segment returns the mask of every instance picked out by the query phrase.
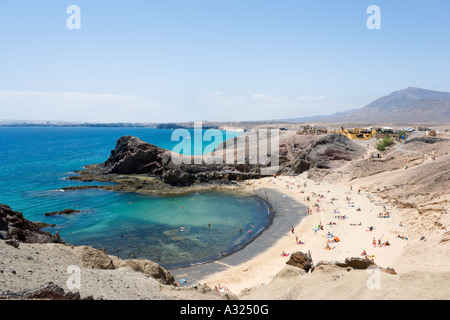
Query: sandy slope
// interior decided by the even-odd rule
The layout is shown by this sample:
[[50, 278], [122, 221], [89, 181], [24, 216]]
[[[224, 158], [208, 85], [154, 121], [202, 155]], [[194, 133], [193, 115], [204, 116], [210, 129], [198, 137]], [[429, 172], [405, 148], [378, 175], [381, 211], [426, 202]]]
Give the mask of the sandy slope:
[[[189, 288], [181, 288], [162, 284], [150, 276], [142, 272], [138, 272], [129, 267], [119, 267], [115, 269], [100, 269], [94, 265], [103, 263], [94, 257], [89, 262], [83, 256], [86, 248], [91, 252], [97, 251], [87, 247], [76, 247], [59, 244], [31, 244], [21, 243], [18, 248], [8, 245], [4, 241], [0, 241], [0, 296], [8, 292], [18, 293], [24, 290], [31, 290], [42, 288], [47, 282], [52, 282], [63, 288], [65, 292], [79, 292], [82, 299], [91, 296], [95, 299], [120, 300], [134, 300], [147, 299], [156, 300], [179, 299], [205, 299], [212, 300], [230, 298], [224, 293], [219, 293], [203, 287]], [[72, 265], [79, 268], [80, 287], [70, 287], [77, 284], [74, 277], [76, 273], [71, 269]], [[115, 264], [120, 264], [121, 260], [110, 256]]]

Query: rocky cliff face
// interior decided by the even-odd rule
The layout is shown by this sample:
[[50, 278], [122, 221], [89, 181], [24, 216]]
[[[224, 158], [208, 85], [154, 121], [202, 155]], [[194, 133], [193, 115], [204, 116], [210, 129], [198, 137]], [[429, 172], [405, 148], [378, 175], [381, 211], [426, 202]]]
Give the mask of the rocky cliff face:
[[10, 207], [4, 204], [0, 204], [0, 239], [7, 240], [14, 240], [27, 243], [55, 243], [62, 242], [60, 238], [47, 232], [40, 231], [40, 226], [36, 223], [29, 221], [23, 217], [22, 213], [13, 211]]
[[168, 169], [170, 162], [170, 152], [152, 145], [132, 136], [122, 136], [117, 142], [115, 149], [111, 151], [111, 154], [105, 163], [106, 169], [105, 173], [132, 174], [149, 174], [158, 175], [163, 173], [165, 169]]
[[200, 163], [194, 163], [194, 157], [186, 157], [186, 163], [177, 164], [173, 160], [174, 155], [171, 151], [160, 148], [132, 136], [123, 136], [117, 141], [116, 148], [111, 151], [111, 155], [104, 164], [104, 174], [146, 174], [159, 177], [164, 182], [170, 185], [177, 186], [184, 186], [193, 184], [195, 182], [206, 182], [214, 180], [234, 180], [250, 178], [255, 178], [259, 176], [256, 166], [244, 165], [208, 164], [203, 161]]

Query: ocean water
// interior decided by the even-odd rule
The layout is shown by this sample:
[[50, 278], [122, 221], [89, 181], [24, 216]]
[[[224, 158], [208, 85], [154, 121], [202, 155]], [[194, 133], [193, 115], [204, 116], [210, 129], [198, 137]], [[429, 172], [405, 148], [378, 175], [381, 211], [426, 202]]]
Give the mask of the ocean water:
[[[82, 184], [101, 184], [97, 182], [90, 183], [64, 180], [85, 165], [106, 161], [118, 138], [124, 135], [132, 135], [163, 148], [171, 149], [180, 142], [171, 140], [172, 130], [145, 128], [28, 127], [0, 127], [0, 202], [8, 205], [14, 210], [22, 212], [27, 219], [57, 225], [46, 230], [55, 233], [58, 229], [64, 241], [76, 245], [88, 245], [98, 248], [106, 248], [108, 253], [124, 258], [144, 258], [157, 261], [166, 268], [185, 266], [213, 260], [220, 257], [220, 251], [230, 253], [244, 246], [264, 230], [272, 219], [265, 202], [256, 197], [243, 196], [230, 192], [204, 192], [178, 196], [148, 196], [99, 190], [61, 191], [63, 187]], [[78, 214], [46, 217], [43, 213], [62, 210], [66, 208], [82, 210]], [[199, 154], [212, 142], [206, 142], [201, 146], [192, 146], [192, 153]]]

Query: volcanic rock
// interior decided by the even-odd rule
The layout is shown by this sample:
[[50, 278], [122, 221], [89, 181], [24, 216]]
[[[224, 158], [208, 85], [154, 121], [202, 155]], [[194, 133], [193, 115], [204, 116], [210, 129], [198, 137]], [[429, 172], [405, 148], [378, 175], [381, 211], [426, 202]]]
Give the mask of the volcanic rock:
[[62, 243], [62, 239], [47, 232], [41, 231], [39, 225], [24, 218], [22, 213], [13, 211], [10, 207], [4, 204], [0, 204], [0, 239], [6, 240], [13, 239], [21, 242], [30, 243]]

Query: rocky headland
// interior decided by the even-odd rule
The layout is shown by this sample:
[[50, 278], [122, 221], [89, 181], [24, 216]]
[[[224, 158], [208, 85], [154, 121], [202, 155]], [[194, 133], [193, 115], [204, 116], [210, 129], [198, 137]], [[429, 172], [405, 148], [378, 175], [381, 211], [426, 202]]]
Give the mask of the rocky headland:
[[[90, 188], [97, 188], [114, 191], [125, 191], [141, 193], [149, 193], [168, 194], [190, 192], [200, 189], [214, 189], [231, 187], [235, 186], [235, 182], [251, 179], [257, 179], [263, 176], [263, 169], [273, 166], [269, 157], [259, 157], [258, 162], [252, 161], [249, 152], [249, 145], [255, 143], [261, 147], [266, 142], [267, 138], [251, 137], [247, 141], [235, 138], [225, 142], [217, 147], [214, 152], [205, 156], [183, 156], [183, 164], [173, 160], [180, 155], [145, 142], [133, 136], [123, 136], [118, 140], [115, 148], [109, 157], [104, 163], [87, 165], [85, 169], [68, 178], [73, 180], [110, 182], [115, 183], [111, 185], [67, 187], [63, 190], [72, 190]], [[324, 136], [310, 136], [300, 135], [294, 132], [280, 134], [278, 163], [273, 174], [281, 174], [294, 175], [313, 169], [330, 169], [349, 161], [361, 158], [365, 152], [364, 148], [341, 135], [335, 134]], [[239, 153], [239, 149], [246, 154], [244, 161], [239, 162], [227, 163], [227, 159]]]

